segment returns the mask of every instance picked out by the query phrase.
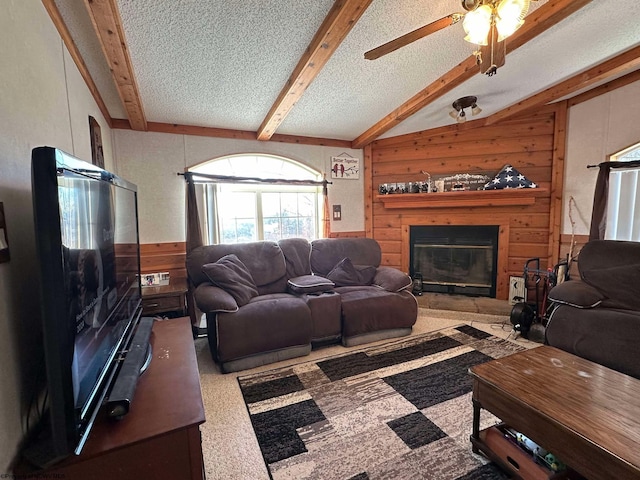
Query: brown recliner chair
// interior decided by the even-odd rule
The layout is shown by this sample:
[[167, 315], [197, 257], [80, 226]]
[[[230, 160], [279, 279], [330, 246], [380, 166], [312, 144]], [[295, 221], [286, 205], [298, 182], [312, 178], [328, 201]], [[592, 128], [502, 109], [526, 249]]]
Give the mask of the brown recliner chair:
[[219, 362], [223, 372], [232, 372], [308, 354], [311, 350], [312, 323], [311, 312], [303, 298], [287, 292], [287, 268], [282, 250], [277, 243], [264, 241], [239, 244], [223, 244], [198, 247], [187, 256], [187, 270], [190, 280], [195, 287], [194, 298], [199, 309], [206, 313], [209, 346], [214, 359]]
[[559, 284], [550, 291], [548, 296], [554, 307], [546, 327], [546, 340], [547, 344], [640, 379], [640, 242], [596, 240], [586, 244], [579, 253], [578, 268], [581, 279], [573, 279]]

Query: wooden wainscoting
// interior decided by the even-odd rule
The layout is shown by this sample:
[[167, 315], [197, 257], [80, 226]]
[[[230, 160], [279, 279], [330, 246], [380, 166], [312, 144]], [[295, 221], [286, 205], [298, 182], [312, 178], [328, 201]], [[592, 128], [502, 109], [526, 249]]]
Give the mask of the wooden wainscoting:
[[349, 232], [330, 232], [329, 237], [330, 238], [362, 238], [366, 236], [364, 231], [351, 231]]
[[145, 274], [161, 272], [169, 272], [170, 276], [170, 280], [177, 279], [186, 279], [186, 268], [185, 264], [186, 256], [186, 242], [168, 242], [166, 243], [152, 243], [140, 245], [141, 267], [141, 274]]

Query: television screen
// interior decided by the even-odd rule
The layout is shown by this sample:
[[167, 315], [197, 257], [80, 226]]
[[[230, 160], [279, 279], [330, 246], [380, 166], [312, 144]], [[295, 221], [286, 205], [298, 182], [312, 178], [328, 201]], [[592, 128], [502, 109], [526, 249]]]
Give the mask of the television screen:
[[48, 146], [32, 150], [32, 173], [35, 223], [41, 275], [43, 329], [49, 400], [50, 441], [54, 457], [62, 457], [74, 451], [80, 451], [115, 373], [117, 354], [127, 342], [141, 313], [141, 298], [136, 187], [113, 174]]

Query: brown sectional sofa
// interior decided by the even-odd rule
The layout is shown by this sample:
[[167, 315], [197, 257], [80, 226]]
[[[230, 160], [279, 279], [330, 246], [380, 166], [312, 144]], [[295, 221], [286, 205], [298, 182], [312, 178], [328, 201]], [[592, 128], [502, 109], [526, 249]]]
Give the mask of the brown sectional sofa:
[[364, 238], [323, 239], [310, 242], [295, 237], [277, 242], [264, 241], [241, 244], [220, 244], [196, 248], [187, 257], [187, 273], [193, 286], [196, 306], [206, 314], [209, 344], [214, 360], [220, 363], [222, 372], [231, 372], [308, 354], [313, 347], [338, 342], [350, 346], [409, 334], [417, 318], [417, 302], [410, 292], [411, 279], [397, 269], [381, 266], [381, 250], [376, 240]]
[[578, 263], [579, 277], [559, 284], [548, 293], [553, 307], [546, 329], [546, 342], [550, 345], [640, 379], [640, 287], [640, 242], [604, 240], [594, 240], [586, 244], [581, 250]]

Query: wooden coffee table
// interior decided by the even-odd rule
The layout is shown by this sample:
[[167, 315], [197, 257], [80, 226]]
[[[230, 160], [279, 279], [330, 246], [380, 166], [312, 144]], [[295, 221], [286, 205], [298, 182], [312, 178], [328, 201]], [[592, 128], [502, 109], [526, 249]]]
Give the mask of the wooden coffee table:
[[473, 402], [474, 412], [472, 441], [474, 453], [480, 450], [491, 455], [483, 441], [479, 427], [480, 409], [486, 409], [510, 426], [554, 454], [574, 470], [591, 480], [607, 480], [640, 479], [640, 380], [623, 374], [549, 346], [541, 346], [470, 368], [473, 379]]

